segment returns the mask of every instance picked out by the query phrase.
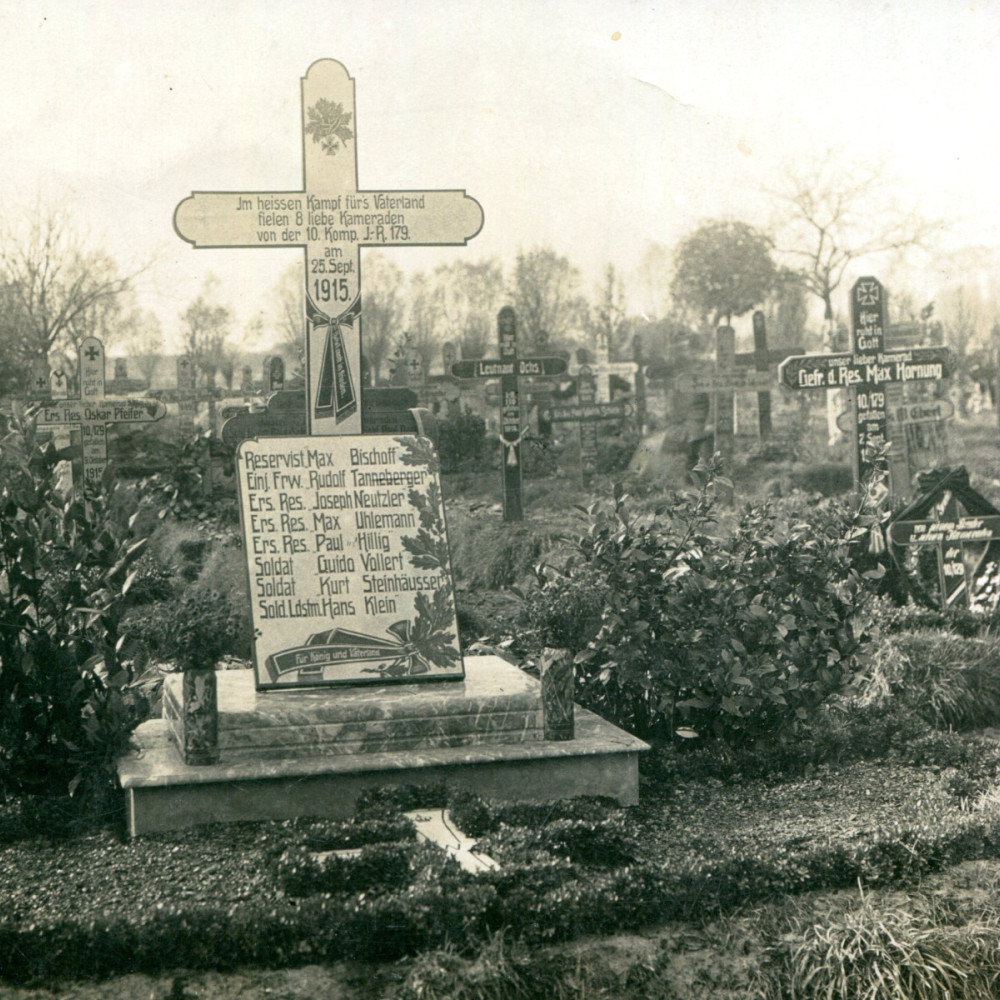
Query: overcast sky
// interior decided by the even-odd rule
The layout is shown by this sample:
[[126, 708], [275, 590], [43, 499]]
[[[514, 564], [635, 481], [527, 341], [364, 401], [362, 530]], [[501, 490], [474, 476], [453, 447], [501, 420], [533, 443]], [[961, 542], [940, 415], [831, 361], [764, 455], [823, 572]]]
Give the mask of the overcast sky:
[[759, 191], [780, 169], [832, 146], [886, 165], [901, 180], [900, 194], [929, 215], [949, 219], [944, 244], [1000, 246], [996, 101], [1000, 100], [1000, 5], [934, 0], [874, 4], [866, 0], [583, 2], [420, 0], [369, 2], [199, 0], [195, 2], [59, 2], [28, 5], [1, 0], [0, 210], [9, 219], [41, 197], [70, 205], [81, 229], [128, 268], [151, 259], [142, 302], [158, 314], [169, 338], [208, 271], [221, 278], [220, 295], [245, 322], [267, 306], [267, 293], [298, 250], [194, 250], [172, 231], [173, 208], [193, 190], [293, 190], [302, 185], [299, 80], [314, 59], [339, 59], [356, 79], [359, 186], [363, 189], [463, 188], [484, 206], [485, 228], [466, 248], [388, 250], [404, 270], [431, 268], [442, 261], [499, 255], [509, 267], [519, 249], [549, 244], [581, 267], [589, 292], [610, 260], [629, 277], [651, 240], [671, 246], [701, 220], [723, 215], [764, 224], [768, 208]]

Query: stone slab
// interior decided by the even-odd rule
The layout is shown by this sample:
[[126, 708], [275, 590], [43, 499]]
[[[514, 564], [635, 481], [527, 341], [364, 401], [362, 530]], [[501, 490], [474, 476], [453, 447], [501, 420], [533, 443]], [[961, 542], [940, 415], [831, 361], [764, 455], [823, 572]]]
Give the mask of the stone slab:
[[[184, 766], [170, 738], [165, 720], [151, 720], [135, 730], [136, 749], [118, 760], [119, 777], [127, 797], [131, 836], [211, 823], [313, 816], [340, 819], [351, 816], [358, 794], [370, 787], [444, 781], [491, 797], [542, 800], [598, 795], [611, 797], [626, 805], [638, 802], [638, 756], [648, 745], [580, 707], [576, 707], [576, 738], [570, 741], [539, 740], [504, 744], [491, 743], [453, 747], [430, 747], [356, 754], [289, 755], [282, 758], [223, 760], [214, 766]], [[497, 672], [497, 662], [537, 686], [536, 680], [496, 657], [466, 657], [466, 672], [473, 677], [481, 666]]]
[[[543, 739], [543, 721], [540, 689], [537, 681], [498, 657], [478, 657], [471, 672], [462, 680], [369, 687], [361, 689], [333, 688], [257, 691], [252, 670], [221, 671], [217, 673], [219, 706], [219, 748], [225, 760], [276, 757], [368, 753], [424, 747], [523, 742]], [[181, 674], [168, 674], [164, 682], [163, 716], [176, 740], [182, 743]]]

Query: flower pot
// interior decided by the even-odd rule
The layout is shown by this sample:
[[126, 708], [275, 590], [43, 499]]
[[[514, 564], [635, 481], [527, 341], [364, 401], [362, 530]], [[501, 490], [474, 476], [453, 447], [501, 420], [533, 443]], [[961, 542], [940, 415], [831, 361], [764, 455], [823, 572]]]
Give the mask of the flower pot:
[[218, 763], [219, 757], [219, 743], [218, 739], [219, 723], [217, 684], [216, 671], [212, 668], [187, 669], [183, 672], [182, 687], [182, 721], [181, 730], [183, 737], [182, 756], [187, 765], [206, 765]]
[[546, 648], [541, 658], [540, 667], [543, 720], [543, 735], [546, 740], [572, 740], [574, 736], [574, 684], [575, 674], [572, 653], [566, 649]]

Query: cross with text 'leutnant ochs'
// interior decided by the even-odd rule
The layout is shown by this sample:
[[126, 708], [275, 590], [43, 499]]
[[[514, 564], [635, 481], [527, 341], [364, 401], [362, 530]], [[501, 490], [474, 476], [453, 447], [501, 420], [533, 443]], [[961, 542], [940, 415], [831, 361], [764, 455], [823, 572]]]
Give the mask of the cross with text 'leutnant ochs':
[[302, 190], [257, 192], [195, 192], [178, 205], [173, 223], [179, 235], [197, 248], [244, 247], [305, 247], [307, 328], [307, 428], [311, 434], [360, 434], [361, 304], [360, 247], [464, 245], [482, 228], [483, 214], [480, 204], [461, 190], [402, 191], [358, 191], [354, 81], [340, 62], [326, 58], [311, 65], [301, 83], [304, 185]]

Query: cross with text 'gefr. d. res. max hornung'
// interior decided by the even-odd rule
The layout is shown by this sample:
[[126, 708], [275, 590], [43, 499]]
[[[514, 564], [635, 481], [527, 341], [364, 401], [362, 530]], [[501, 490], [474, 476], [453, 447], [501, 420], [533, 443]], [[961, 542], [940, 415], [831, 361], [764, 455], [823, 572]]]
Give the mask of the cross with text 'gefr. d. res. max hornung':
[[324, 58], [311, 65], [301, 83], [304, 186], [299, 191], [195, 192], [177, 206], [174, 222], [178, 234], [197, 248], [244, 247], [304, 247], [306, 271], [307, 352], [307, 427], [311, 434], [360, 434], [361, 302], [360, 247], [464, 245], [482, 228], [483, 214], [480, 204], [460, 190], [396, 191], [358, 191], [354, 81], [340, 62]]
[[880, 479], [887, 477], [887, 470], [877, 457], [886, 443], [887, 415], [885, 385], [941, 379], [950, 375], [954, 366], [953, 354], [947, 347], [931, 347], [892, 351], [885, 351], [886, 304], [883, 286], [875, 277], [863, 277], [856, 282], [851, 291], [853, 349], [851, 353], [795, 356], [786, 359], [779, 367], [779, 379], [789, 389], [847, 389], [853, 392], [856, 424], [856, 475], [859, 482], [876, 472]]

